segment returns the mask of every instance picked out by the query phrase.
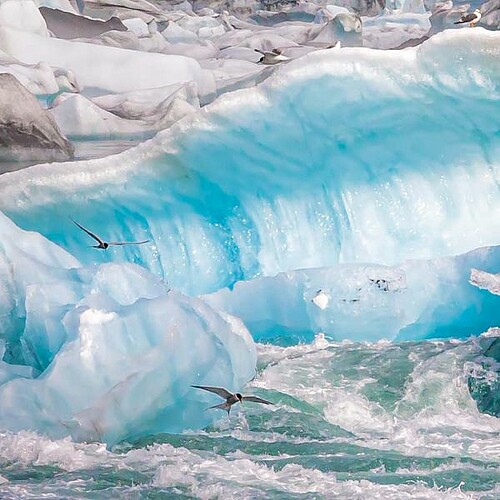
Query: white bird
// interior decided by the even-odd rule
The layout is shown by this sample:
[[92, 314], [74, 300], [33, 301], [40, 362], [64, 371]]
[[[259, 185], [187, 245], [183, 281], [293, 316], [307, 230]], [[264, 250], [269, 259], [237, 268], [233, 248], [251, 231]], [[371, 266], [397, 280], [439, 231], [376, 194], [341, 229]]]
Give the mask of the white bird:
[[132, 242], [107, 242], [102, 239], [98, 236], [87, 229], [74, 220], [71, 221], [76, 225], [94, 239], [98, 242], [98, 245], [92, 245], [93, 248], [106, 250], [110, 246], [138, 245], [146, 243], [151, 240], [136, 241]]
[[291, 59], [283, 54], [283, 49], [276, 48], [269, 52], [263, 51], [259, 49], [253, 49], [262, 55], [258, 62], [262, 64], [269, 65], [279, 64], [280, 63]]
[[461, 17], [459, 21], [458, 21], [453, 24], [462, 24], [469, 23], [470, 27], [474, 27], [479, 21], [481, 18], [481, 14], [480, 9], [475, 9], [473, 13], [465, 14]]
[[247, 401], [259, 403], [269, 405], [273, 405], [274, 403], [258, 397], [256, 396], [243, 396], [239, 393], [232, 394], [225, 389], [220, 387], [204, 386], [192, 385], [192, 387], [200, 389], [217, 394], [217, 395], [226, 400], [225, 402], [208, 408], [206, 409], [214, 409], [214, 408], [226, 410], [229, 417], [230, 410], [233, 405], [239, 402]]

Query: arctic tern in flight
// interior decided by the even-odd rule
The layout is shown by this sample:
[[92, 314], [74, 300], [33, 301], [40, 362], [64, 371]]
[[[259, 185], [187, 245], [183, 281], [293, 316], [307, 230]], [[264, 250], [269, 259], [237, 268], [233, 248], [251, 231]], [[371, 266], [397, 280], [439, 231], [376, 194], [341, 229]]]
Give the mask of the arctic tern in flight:
[[146, 243], [151, 240], [138, 241], [132, 242], [107, 242], [103, 240], [98, 236], [87, 229], [74, 220], [71, 221], [76, 225], [94, 239], [98, 242], [98, 245], [92, 245], [93, 248], [106, 250], [110, 246], [138, 245]]
[[232, 394], [225, 389], [220, 387], [204, 386], [193, 385], [190, 387], [198, 388], [210, 392], [214, 393], [226, 400], [225, 402], [208, 408], [206, 409], [211, 409], [216, 408], [226, 410], [229, 417], [230, 410], [232, 406], [236, 403], [246, 401], [254, 402], [269, 405], [273, 405], [274, 403], [258, 397], [256, 396], [244, 396], [239, 393]]

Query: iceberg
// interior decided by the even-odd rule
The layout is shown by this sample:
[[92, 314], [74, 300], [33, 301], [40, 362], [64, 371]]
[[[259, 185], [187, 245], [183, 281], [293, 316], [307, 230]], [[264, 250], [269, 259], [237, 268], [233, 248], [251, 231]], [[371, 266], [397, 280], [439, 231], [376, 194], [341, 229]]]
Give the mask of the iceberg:
[[472, 268], [470, 275], [470, 283], [478, 287], [478, 288], [485, 289], [496, 295], [500, 295], [500, 273], [494, 274], [489, 273], [484, 271]]
[[14, 431], [29, 429], [55, 437], [69, 435], [78, 440], [97, 440], [111, 444], [121, 440], [161, 432], [179, 432], [186, 428], [199, 428], [208, 424], [214, 415], [203, 411], [207, 400], [190, 389], [190, 384], [222, 385], [236, 390], [255, 375], [256, 353], [252, 339], [240, 320], [214, 310], [200, 299], [187, 297], [169, 288], [167, 284], [140, 267], [130, 264], [111, 263], [100, 266], [83, 267], [71, 255], [38, 234], [23, 231], [0, 213], [0, 345], [3, 355], [0, 364], [0, 397], [2, 401], [0, 427]]
[[482, 17], [481, 20], [481, 25], [490, 29], [497, 30], [500, 28], [500, 4], [499, 0], [491, 0], [484, 2], [481, 6]]
[[50, 112], [54, 118], [62, 132], [68, 137], [73, 138], [89, 137], [94, 138], [110, 138], [128, 136], [147, 136], [149, 129], [146, 123], [139, 120], [126, 120], [115, 115], [100, 108], [90, 100], [79, 94], [62, 94], [56, 99]]
[[480, 333], [500, 323], [500, 298], [470, 285], [469, 278], [472, 269], [472, 284], [491, 290], [495, 283], [491, 274], [487, 285], [478, 282], [478, 273], [472, 266], [482, 266], [497, 270], [500, 266], [500, 246], [475, 250], [464, 255], [427, 261], [407, 261], [396, 267], [375, 265], [345, 264], [330, 268], [300, 270], [238, 283], [231, 290], [225, 289], [203, 297], [213, 307], [241, 318], [256, 340], [291, 343], [310, 341], [320, 332], [337, 341], [344, 340], [375, 342], [384, 339], [393, 341], [418, 340], [429, 338], [461, 338]]
[[184, 116], [200, 108], [200, 104], [197, 93], [196, 83], [191, 82], [184, 84], [177, 84], [148, 90], [94, 97], [91, 101], [101, 108], [122, 118], [130, 120], [145, 120], [151, 127], [161, 129], [167, 127]]
[[47, 26], [44, 20], [36, 6], [31, 0], [18, 0], [14, 1], [10, 0], [2, 3], [0, 3], [0, 26], [4, 26], [27, 32], [33, 33], [44, 37], [48, 36]]
[[[339, 263], [371, 263], [393, 266], [405, 259], [428, 259], [465, 253], [475, 248], [499, 245], [500, 223], [499, 210], [500, 144], [496, 137], [500, 111], [498, 49], [499, 33], [478, 28], [443, 32], [417, 47], [399, 51], [376, 51], [360, 47], [317, 51], [282, 66], [257, 88], [229, 93], [137, 147], [114, 157], [70, 164], [42, 165], [0, 177], [0, 209], [22, 227], [39, 232], [68, 251], [84, 264], [125, 260], [142, 265], [188, 295], [206, 294], [243, 280], [303, 268], [331, 267]], [[67, 218], [68, 214], [103, 237], [113, 239], [141, 237], [152, 240], [152, 245], [139, 248], [118, 248], [96, 255], [85, 248], [85, 238]]]
[[55, 121], [48, 111], [43, 110], [36, 98], [12, 75], [8, 74], [0, 74], [0, 159], [4, 159], [17, 161], [34, 160], [48, 161], [53, 160], [67, 160], [72, 158], [74, 149], [70, 142], [62, 135]]
[[137, 51], [45, 37], [0, 25], [0, 49], [24, 63], [33, 64], [45, 62], [52, 66], [69, 69], [74, 73], [82, 89], [98, 89], [110, 92], [122, 92], [147, 89], [196, 80], [201, 76], [201, 70], [198, 63], [193, 59], [182, 56], [140, 52]]

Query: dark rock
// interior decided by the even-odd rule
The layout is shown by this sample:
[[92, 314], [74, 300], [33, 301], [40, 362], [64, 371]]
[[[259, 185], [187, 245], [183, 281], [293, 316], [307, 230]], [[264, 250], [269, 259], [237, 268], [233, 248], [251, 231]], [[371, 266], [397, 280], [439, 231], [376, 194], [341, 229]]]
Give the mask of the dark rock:
[[42, 108], [36, 97], [27, 90], [12, 74], [0, 74], [0, 160], [28, 161], [30, 160], [49, 161], [67, 160], [73, 157], [74, 147], [60, 132], [54, 119], [50, 113]]
[[110, 31], [127, 31], [127, 27], [117, 18], [113, 17], [106, 21], [102, 21], [88, 18], [59, 10], [45, 7], [39, 9], [46, 23], [48, 30], [52, 32], [55, 37], [63, 39], [86, 38], [91, 38]]

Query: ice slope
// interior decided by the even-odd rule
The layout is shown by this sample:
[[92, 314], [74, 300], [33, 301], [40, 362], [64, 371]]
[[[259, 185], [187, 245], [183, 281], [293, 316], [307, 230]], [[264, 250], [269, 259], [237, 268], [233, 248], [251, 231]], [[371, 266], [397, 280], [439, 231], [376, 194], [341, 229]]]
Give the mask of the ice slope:
[[345, 264], [330, 268], [299, 270], [280, 274], [275, 277], [263, 278], [237, 283], [232, 290], [224, 289], [203, 298], [215, 308], [226, 311], [241, 318], [257, 341], [273, 341], [287, 344], [311, 340], [319, 331], [336, 340], [346, 340], [375, 342], [383, 339], [398, 341], [445, 337], [459, 338], [481, 333], [490, 327], [500, 324], [500, 298], [473, 286], [468, 280], [473, 266], [495, 270], [500, 269], [500, 246], [475, 250], [464, 255], [427, 261], [407, 261], [396, 267], [355, 264]]
[[247, 330], [238, 319], [216, 311], [199, 299], [191, 299], [177, 292], [142, 268], [129, 264], [111, 264], [84, 268], [69, 254], [38, 234], [22, 231], [0, 212], [0, 349], [2, 356], [0, 363], [0, 428], [16, 431], [30, 429], [56, 436], [70, 435], [79, 440], [99, 440], [109, 443], [159, 432], [178, 432], [186, 428], [198, 428], [208, 424], [216, 414], [202, 411], [207, 405], [207, 397], [189, 388], [190, 384], [222, 385], [237, 390], [255, 375], [256, 349]]
[[17, 161], [30, 160], [46, 161], [63, 160], [68, 160], [73, 157], [74, 147], [62, 134], [55, 121], [48, 111], [44, 110], [33, 94], [28, 91], [12, 74], [0, 74], [0, 159]]
[[45, 62], [52, 66], [65, 68], [73, 71], [82, 89], [95, 88], [110, 92], [123, 92], [147, 89], [195, 80], [200, 77], [201, 70], [198, 63], [189, 57], [151, 53], [145, 53], [131, 50], [102, 46], [79, 42], [43, 37], [35, 34], [24, 32], [4, 26], [0, 26], [0, 50], [16, 58], [23, 63], [34, 64]]
[[[0, 177], [0, 208], [23, 227], [38, 231], [64, 247], [84, 262], [126, 260], [142, 264], [158, 275], [167, 277], [172, 286], [191, 294], [207, 293], [256, 276], [271, 276], [291, 269], [332, 266], [339, 262], [367, 262], [392, 265], [404, 259], [424, 259], [464, 253], [474, 248], [500, 244], [500, 172], [500, 33], [478, 29], [443, 32], [418, 47], [401, 51], [376, 51], [360, 48], [321, 50], [285, 65], [257, 88], [230, 93], [148, 142], [118, 156], [87, 162], [36, 167]], [[88, 251], [89, 239], [68, 220], [68, 214], [107, 239], [149, 237], [153, 244], [135, 248], [114, 249], [97, 255]]]
[[2, 3], [0, 1], [0, 26], [5, 26], [19, 30], [36, 34], [44, 37], [48, 36], [47, 26], [36, 5], [30, 0], [18, 0], [14, 1], [10, 0]]

